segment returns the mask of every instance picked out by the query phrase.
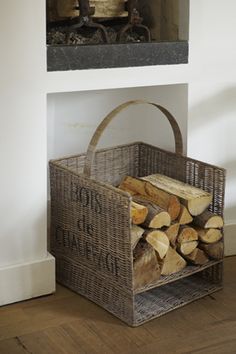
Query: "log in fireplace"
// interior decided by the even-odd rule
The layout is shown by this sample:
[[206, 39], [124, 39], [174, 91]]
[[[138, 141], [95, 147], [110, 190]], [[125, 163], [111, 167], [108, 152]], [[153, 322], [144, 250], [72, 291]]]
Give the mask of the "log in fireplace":
[[47, 34], [48, 56], [48, 71], [120, 67], [188, 63], [188, 48], [187, 37], [182, 39], [180, 33], [181, 23], [180, 9], [182, 3], [186, 4], [186, 0], [47, 0]]

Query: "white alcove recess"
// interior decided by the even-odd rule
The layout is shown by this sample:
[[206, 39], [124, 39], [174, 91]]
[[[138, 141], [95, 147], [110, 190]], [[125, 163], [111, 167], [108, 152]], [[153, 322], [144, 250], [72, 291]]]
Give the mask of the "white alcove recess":
[[[119, 89], [52, 94], [48, 94], [48, 122], [47, 129], [48, 159], [52, 159], [67, 155], [86, 152], [90, 140], [97, 126], [105, 116], [118, 105], [127, 101], [138, 99], [156, 103], [162, 105], [166, 108], [174, 115], [180, 126], [183, 135], [184, 145], [186, 150], [188, 89], [186, 84], [177, 85], [155, 86], [151, 87]], [[107, 128], [102, 137], [98, 147], [113, 146], [142, 140], [148, 143], [159, 146], [170, 151], [174, 151], [174, 137], [169, 123], [163, 114], [151, 106], [145, 104], [128, 108], [117, 116]]]

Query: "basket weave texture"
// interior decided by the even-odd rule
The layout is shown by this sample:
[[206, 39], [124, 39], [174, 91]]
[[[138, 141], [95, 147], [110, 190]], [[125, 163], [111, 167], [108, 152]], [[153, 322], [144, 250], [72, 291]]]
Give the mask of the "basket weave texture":
[[131, 246], [131, 223], [130, 212], [131, 196], [116, 187], [126, 175], [140, 177], [156, 173], [162, 174], [203, 189], [213, 194], [213, 200], [209, 208], [214, 213], [223, 216], [225, 181], [225, 170], [215, 166], [183, 156], [182, 151], [182, 137], [176, 121], [172, 115], [164, 108], [155, 104], [151, 104], [162, 111], [169, 121], [174, 132], [176, 153], [174, 153], [140, 142], [104, 149], [95, 152], [96, 146], [105, 128], [118, 113], [129, 105], [148, 103], [143, 101], [130, 101], [118, 107], [107, 116], [98, 127], [89, 145], [87, 153], [56, 160], [50, 162], [51, 208], [51, 251], [57, 259], [57, 281], [100, 305], [130, 325], [137, 326], [151, 319], [162, 315], [174, 309], [222, 288], [222, 261], [211, 261], [204, 266], [188, 266], [181, 272], [168, 276], [163, 277], [156, 283], [134, 291], [133, 284], [133, 256]]

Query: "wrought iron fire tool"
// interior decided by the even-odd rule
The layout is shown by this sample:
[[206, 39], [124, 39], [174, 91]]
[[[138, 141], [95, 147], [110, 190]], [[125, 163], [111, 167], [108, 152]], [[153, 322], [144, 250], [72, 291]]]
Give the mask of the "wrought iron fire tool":
[[128, 0], [127, 8], [128, 12], [128, 23], [124, 26], [122, 28], [119, 32], [118, 35], [118, 41], [121, 42], [123, 41], [124, 35], [126, 32], [136, 27], [136, 28], [140, 28], [144, 31], [146, 39], [149, 43], [151, 40], [151, 36], [150, 31], [148, 27], [142, 24], [143, 19], [140, 15], [139, 8], [139, 0]]
[[95, 12], [94, 8], [90, 7], [90, 1], [88, 0], [78, 0], [79, 6], [76, 7], [76, 9], [80, 10], [80, 14], [78, 18], [78, 22], [76, 24], [72, 25], [68, 28], [68, 32], [70, 30], [76, 30], [84, 26], [92, 28], [98, 29], [101, 31], [103, 38], [104, 42], [108, 43], [109, 41], [108, 35], [105, 27], [102, 25], [94, 22], [91, 16], [95, 13]]

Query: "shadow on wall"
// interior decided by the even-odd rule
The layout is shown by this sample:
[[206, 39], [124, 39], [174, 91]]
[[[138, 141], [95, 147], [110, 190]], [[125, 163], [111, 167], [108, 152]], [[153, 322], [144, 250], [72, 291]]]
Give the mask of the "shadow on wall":
[[[236, 224], [236, 199], [235, 201], [236, 195], [236, 159], [234, 160], [228, 161], [224, 163], [223, 162], [223, 166], [226, 170], [226, 191], [227, 201], [229, 206], [226, 205], [225, 212], [225, 218], [226, 224]], [[235, 153], [236, 155], [236, 150]]]
[[211, 91], [214, 90], [216, 94], [208, 95], [208, 86], [206, 85], [201, 92], [200, 88], [196, 87], [196, 96], [200, 99], [190, 107], [190, 115], [189, 124], [190, 128], [189, 141], [189, 149], [192, 153], [196, 153], [197, 158], [202, 159], [206, 161], [220, 166], [227, 171], [226, 178], [225, 213], [225, 219], [226, 223], [236, 223], [236, 141], [235, 137], [236, 125], [236, 87], [234, 86], [222, 89], [223, 85], [217, 84], [215, 88], [209, 87]]
[[[227, 173], [227, 180], [232, 181], [232, 179], [234, 179], [236, 175], [236, 159], [234, 160], [226, 161], [227, 162], [223, 163], [223, 166], [222, 167], [226, 169]], [[236, 111], [235, 113], [235, 121], [236, 119]], [[236, 186], [236, 180], [234, 180], [235, 184]], [[235, 154], [236, 156], [236, 152], [235, 150]]]
[[[178, 120], [184, 140], [184, 145], [186, 150], [187, 112], [187, 85], [181, 84], [182, 85], [159, 86], [140, 88], [124, 88], [120, 89], [56, 94], [52, 94], [48, 95], [48, 159], [58, 158], [59, 157], [87, 151], [89, 141], [98, 125], [101, 121], [109, 112], [120, 104], [130, 100], [141, 99], [158, 103], [167, 108]], [[157, 145], [165, 149], [173, 151], [174, 147], [173, 134], [168, 122], [161, 113], [152, 107], [145, 105], [139, 105], [128, 108], [118, 115], [107, 128], [101, 138], [98, 148], [123, 144], [141, 140], [154, 145]]]
[[[191, 125], [192, 129], [202, 129], [202, 126], [209, 123], [213, 120], [216, 121], [222, 120], [222, 117], [224, 117], [225, 113], [235, 112], [235, 124], [236, 122], [236, 87], [232, 87], [221, 91], [216, 95], [212, 95], [211, 97], [208, 97], [197, 104], [191, 107]], [[206, 116], [202, 114], [205, 112]], [[207, 115], [207, 120], [206, 118]]]
[[224, 213], [225, 224], [227, 225], [236, 224], [236, 204], [233, 205], [225, 208]]

